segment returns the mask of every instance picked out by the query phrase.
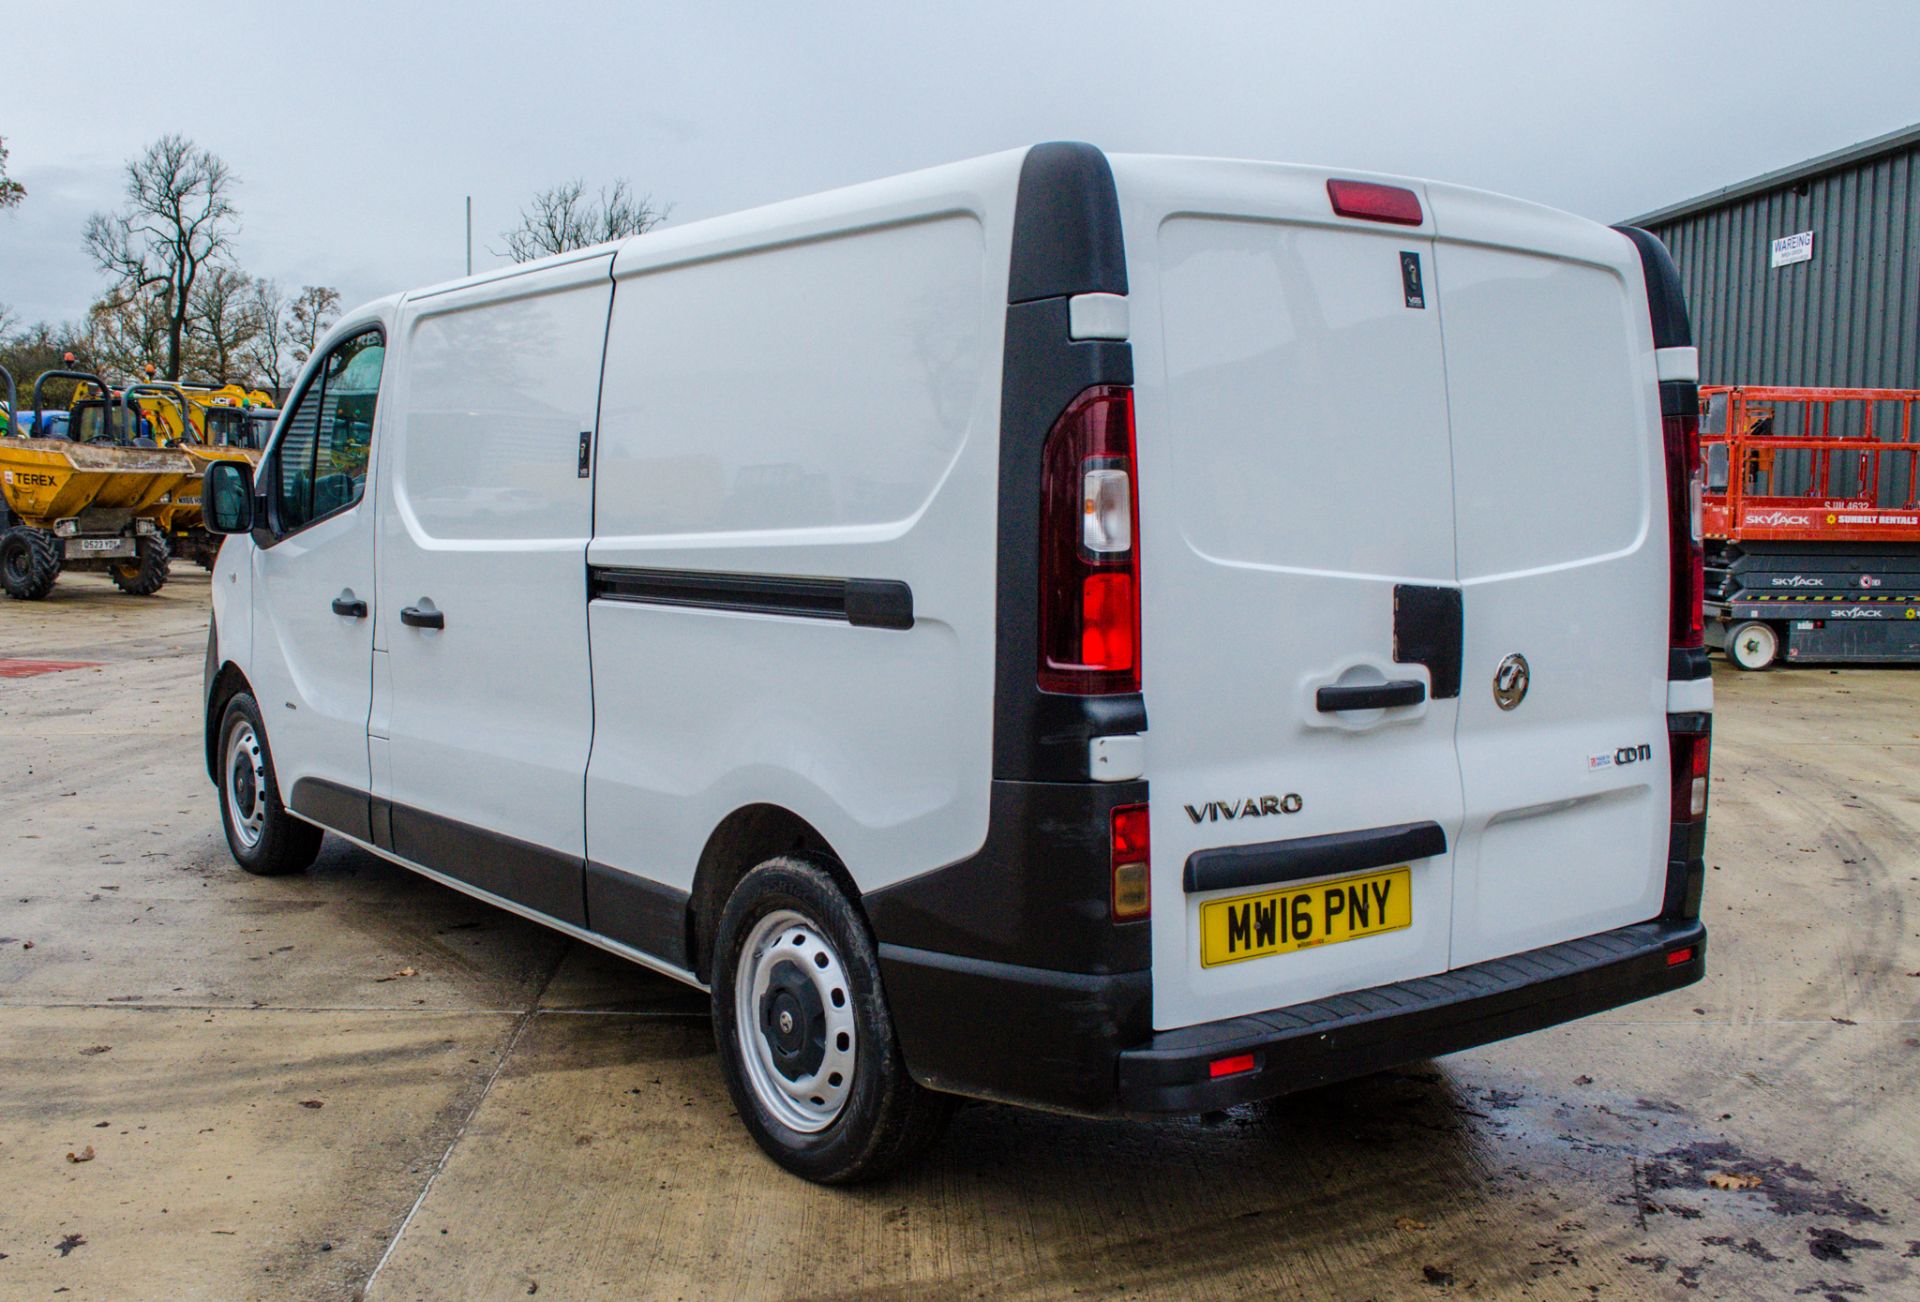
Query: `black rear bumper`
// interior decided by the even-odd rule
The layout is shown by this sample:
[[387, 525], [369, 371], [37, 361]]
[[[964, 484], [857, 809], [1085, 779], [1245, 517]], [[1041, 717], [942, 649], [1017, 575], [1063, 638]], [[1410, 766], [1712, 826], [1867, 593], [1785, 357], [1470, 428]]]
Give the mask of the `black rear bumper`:
[[[1191, 1114], [1310, 1088], [1533, 1031], [1689, 985], [1704, 976], [1706, 930], [1700, 922], [1657, 922], [1630, 926], [1426, 977], [1366, 989], [1271, 1011], [1163, 1032], [1118, 1054], [1118, 1109], [1131, 1114]], [[1213, 1063], [1251, 1054], [1253, 1068], [1214, 1078]]]
[[[1076, 974], [954, 956], [883, 943], [880, 957], [892, 1012], [909, 1068], [920, 1083], [938, 1090], [1089, 1115], [1175, 1115], [1200, 1113], [1338, 1081], [1533, 1031], [1689, 985], [1704, 976], [1705, 928], [1700, 922], [1663, 920], [1630, 926], [1426, 977], [1346, 993], [1313, 1002], [1157, 1033], [1151, 1032], [1151, 973]], [[1252, 1067], [1215, 1077], [1213, 1063], [1249, 1055]]]

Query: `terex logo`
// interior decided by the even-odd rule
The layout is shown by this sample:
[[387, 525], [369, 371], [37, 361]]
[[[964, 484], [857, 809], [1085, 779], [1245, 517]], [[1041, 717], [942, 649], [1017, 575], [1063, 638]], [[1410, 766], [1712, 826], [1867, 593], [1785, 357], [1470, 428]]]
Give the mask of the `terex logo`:
[[1198, 808], [1185, 804], [1184, 809], [1194, 823], [1296, 813], [1303, 809], [1303, 798], [1295, 792], [1282, 796], [1267, 795], [1238, 801], [1212, 801]]

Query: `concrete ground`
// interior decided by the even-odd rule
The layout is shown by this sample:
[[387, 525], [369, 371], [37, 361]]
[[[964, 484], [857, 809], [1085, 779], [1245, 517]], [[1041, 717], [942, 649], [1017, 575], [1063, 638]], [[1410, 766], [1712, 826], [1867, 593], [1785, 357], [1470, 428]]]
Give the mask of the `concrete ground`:
[[834, 1193], [791, 1179], [761, 1157], [729, 1110], [700, 997], [331, 841], [311, 876], [254, 880], [230, 864], [201, 757], [198, 711], [207, 581], [188, 566], [156, 599], [123, 598], [98, 576], [70, 576], [40, 605], [0, 602], [0, 657], [94, 663], [0, 682], [0, 1298], [297, 1299], [1087, 1297], [1915, 1297], [1920, 1281], [1920, 672], [1805, 670], [1720, 676], [1708, 890], [1711, 975], [1700, 986], [1585, 1022], [1208, 1123], [1093, 1123], [982, 1105], [964, 1110], [930, 1163], [884, 1186]]

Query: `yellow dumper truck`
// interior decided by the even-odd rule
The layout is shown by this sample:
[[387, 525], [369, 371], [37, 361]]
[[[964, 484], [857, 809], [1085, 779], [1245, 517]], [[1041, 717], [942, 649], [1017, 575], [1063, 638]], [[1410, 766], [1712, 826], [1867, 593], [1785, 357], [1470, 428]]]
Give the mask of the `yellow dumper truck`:
[[[35, 380], [30, 417], [16, 406], [12, 377], [6, 376], [9, 433], [0, 439], [0, 528], [0, 584], [13, 599], [33, 600], [45, 597], [63, 571], [103, 571], [122, 592], [146, 596], [158, 591], [168, 579], [170, 552], [165, 521], [183, 487], [197, 498], [199, 473], [189, 455], [175, 447], [163, 447], [146, 432], [150, 423], [112, 405], [113, 389], [96, 374], [65, 370], [45, 372]], [[97, 421], [81, 420], [82, 410], [73, 411], [64, 437], [43, 437], [42, 399], [47, 381], [65, 379], [92, 383], [103, 397]]]

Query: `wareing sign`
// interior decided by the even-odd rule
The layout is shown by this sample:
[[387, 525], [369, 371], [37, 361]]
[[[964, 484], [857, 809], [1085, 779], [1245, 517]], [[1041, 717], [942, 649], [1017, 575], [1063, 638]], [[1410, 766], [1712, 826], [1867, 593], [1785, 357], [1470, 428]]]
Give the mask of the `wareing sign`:
[[1808, 231], [1789, 235], [1773, 240], [1771, 246], [1770, 267], [1776, 269], [1792, 264], [1812, 261], [1815, 233]]

